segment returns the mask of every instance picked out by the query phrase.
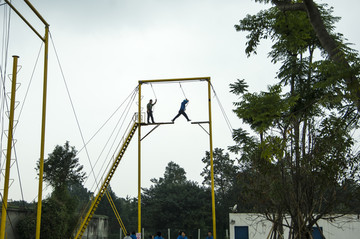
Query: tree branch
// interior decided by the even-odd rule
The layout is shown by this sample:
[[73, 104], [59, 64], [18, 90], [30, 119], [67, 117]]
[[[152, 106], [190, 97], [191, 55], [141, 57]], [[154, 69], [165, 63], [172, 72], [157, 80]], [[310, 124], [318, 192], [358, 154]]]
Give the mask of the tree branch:
[[328, 54], [330, 59], [341, 66], [348, 70], [348, 74], [343, 76], [347, 87], [347, 91], [351, 92], [352, 101], [360, 113], [360, 85], [359, 80], [351, 70], [350, 64], [346, 58], [345, 53], [340, 49], [339, 45], [336, 41], [330, 34], [326, 28], [324, 22], [322, 18], [319, 10], [313, 0], [303, 0], [303, 3], [293, 3], [287, 0], [283, 1], [279, 0], [272, 0], [272, 2], [279, 10], [284, 11], [306, 11], [310, 22], [321, 44], [324, 49]]
[[[312, 0], [303, 0], [306, 7], [306, 9], [310, 22], [313, 27], [320, 42], [322, 46], [327, 52], [332, 60], [338, 64], [343, 66], [348, 69], [352, 68], [351, 67], [345, 56], [344, 52], [341, 51], [338, 44], [332, 36], [329, 33], [326, 28], [318, 8]], [[352, 100], [355, 104], [358, 110], [360, 111], [360, 86], [359, 81], [353, 73], [349, 73], [353, 71], [349, 70], [348, 75], [345, 75], [344, 78], [347, 86], [347, 90], [352, 93]]]
[[302, 3], [291, 3], [291, 1], [285, 1], [273, 0], [272, 3], [281, 11], [306, 11], [305, 5]]

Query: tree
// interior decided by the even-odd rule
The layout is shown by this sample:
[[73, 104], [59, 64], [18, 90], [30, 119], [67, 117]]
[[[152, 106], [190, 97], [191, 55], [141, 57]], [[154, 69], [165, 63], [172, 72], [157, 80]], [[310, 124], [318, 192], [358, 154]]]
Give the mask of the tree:
[[177, 164], [171, 161], [171, 162], [168, 163], [165, 170], [164, 177], [162, 178], [156, 179], [154, 178], [150, 181], [156, 184], [166, 183], [175, 184], [181, 184], [186, 182], [186, 173], [184, 169], [182, 168]]
[[[237, 171], [237, 167], [234, 164], [235, 160], [230, 159], [229, 153], [223, 154], [224, 149], [219, 148], [215, 148], [213, 152], [213, 156], [214, 178], [214, 185], [215, 189], [222, 198], [224, 198], [225, 194], [232, 188]], [[203, 184], [209, 187], [211, 186], [211, 182], [210, 159], [210, 152], [206, 150], [206, 157], [202, 158], [202, 162], [206, 165], [200, 175], [204, 177]]]
[[[48, 155], [48, 158], [44, 160], [44, 174], [43, 178], [45, 182], [49, 183], [54, 189], [54, 191], [60, 190], [61, 191], [66, 190], [64, 189], [70, 185], [78, 183], [82, 183], [86, 177], [86, 173], [82, 172], [83, 166], [79, 164], [79, 160], [76, 156], [77, 152], [74, 147], [70, 146], [67, 140], [64, 146], [57, 145], [51, 154]], [[39, 161], [36, 169], [39, 170]]]
[[200, 228], [203, 230], [208, 230], [208, 228], [211, 224], [211, 196], [210, 191], [199, 186], [194, 182], [186, 180], [186, 171], [174, 162], [169, 162], [166, 168], [163, 178], [156, 179], [152, 179], [153, 185], [148, 189], [144, 189], [144, 192], [142, 196], [143, 210], [143, 225], [150, 230], [165, 230], [170, 228], [189, 231]]
[[[281, 11], [277, 8], [272, 8], [252, 16], [248, 16], [237, 25], [237, 30], [249, 31], [246, 53], [255, 52], [260, 39], [269, 37], [274, 43], [269, 54], [273, 62], [281, 62], [282, 65], [278, 73], [279, 83], [269, 87], [268, 91], [257, 93], [248, 93], [246, 81], [240, 80], [230, 85], [231, 92], [239, 96], [240, 100], [236, 102], [234, 111], [243, 122], [249, 125], [257, 137], [252, 136], [242, 129], [234, 130], [234, 140], [238, 143], [230, 148], [233, 152], [242, 154], [238, 159], [248, 176], [245, 189], [246, 200], [254, 202], [255, 211], [264, 213], [268, 220], [274, 223], [272, 238], [283, 238], [283, 226], [290, 227], [290, 238], [310, 238], [312, 228], [320, 218], [327, 214], [338, 212], [340, 204], [348, 212], [350, 208], [348, 202], [339, 192], [346, 192], [346, 182], [359, 174], [359, 153], [353, 150], [354, 141], [350, 134], [356, 127], [357, 117], [356, 106], [347, 104], [353, 100], [345, 96], [349, 90], [344, 88], [338, 80], [339, 73], [335, 74], [340, 69], [326, 59], [314, 61], [314, 51], [323, 49], [313, 29], [305, 19], [307, 13], [300, 11]], [[331, 24], [338, 19], [331, 17], [330, 12], [322, 12], [327, 27], [331, 28]], [[348, 190], [346, 194], [348, 198], [355, 198], [355, 191]], [[284, 215], [289, 215], [292, 221], [283, 221]]]
[[[68, 238], [71, 236], [76, 224], [78, 211], [80, 210], [78, 198], [84, 203], [90, 196], [89, 192], [82, 186], [82, 183], [85, 178], [85, 172], [82, 172], [83, 166], [79, 164], [79, 159], [75, 157], [77, 152], [74, 147], [71, 147], [68, 141], [62, 146], [57, 145], [53, 151], [44, 162], [44, 181], [53, 187], [53, 191], [50, 197], [44, 200], [42, 217], [41, 236], [45, 238]], [[75, 197], [71, 196], [77, 192], [79, 194]], [[36, 169], [39, 170], [39, 161]]]
[[[245, 134], [235, 134], [237, 145], [231, 148], [243, 154], [239, 159], [251, 173], [243, 196], [246, 196], [248, 201], [254, 202], [255, 210], [265, 214], [267, 218], [274, 223], [277, 233], [283, 236], [282, 219], [285, 215], [290, 215], [292, 220], [286, 225], [293, 232], [292, 236], [301, 235], [297, 238], [306, 238], [317, 221], [325, 215], [339, 212], [340, 204], [343, 212], [352, 212], [349, 202], [356, 198], [355, 192], [346, 191], [346, 182], [359, 174], [359, 154], [352, 151], [353, 141], [350, 136], [346, 121], [333, 115], [329, 115], [322, 121], [318, 120], [318, 129], [313, 125], [308, 125], [307, 133], [301, 134], [296, 134], [294, 129], [289, 129], [283, 126], [291, 120], [287, 117], [274, 118], [276, 122], [263, 131], [263, 136], [257, 140]], [[248, 109], [237, 108], [240, 114]], [[244, 142], [251, 142], [251, 150]], [[279, 131], [278, 135], [269, 131]], [[304, 128], [304, 120], [301, 124]], [[273, 238], [277, 238], [275, 234]]]
[[293, 1], [289, 0], [255, 0], [258, 2], [268, 3], [270, 2], [276, 6], [279, 11], [286, 12], [300, 11], [305, 13], [322, 47], [327, 53], [329, 57], [338, 67], [342, 69], [343, 75], [337, 80], [345, 83], [347, 91], [351, 94], [349, 97], [353, 102], [357, 109], [360, 110], [360, 94], [358, 57], [351, 53], [348, 48], [344, 47], [344, 44], [339, 40], [339, 36], [334, 35], [332, 31], [334, 27], [327, 25], [326, 21], [327, 19], [322, 10], [322, 7], [318, 5], [312, 0]]
[[[238, 169], [235, 165], [235, 160], [230, 159], [229, 153], [224, 153], [224, 149], [219, 148], [215, 148], [213, 152], [214, 179], [214, 186], [216, 197], [216, 207], [217, 227], [219, 234], [225, 234], [225, 230], [229, 227], [228, 221], [228, 217], [230, 210], [237, 202], [237, 194], [232, 193], [235, 186], [237, 177]], [[206, 151], [206, 156], [201, 160], [205, 165], [201, 174], [204, 178], [203, 185], [208, 187], [210, 191], [211, 183], [210, 156], [210, 152]]]

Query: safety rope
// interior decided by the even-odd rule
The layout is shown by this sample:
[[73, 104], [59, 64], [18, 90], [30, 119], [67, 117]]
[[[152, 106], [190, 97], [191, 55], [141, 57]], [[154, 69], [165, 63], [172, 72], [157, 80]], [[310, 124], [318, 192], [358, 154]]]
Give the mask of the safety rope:
[[[0, 68], [1, 78], [2, 88], [1, 86], [2, 91], [0, 94], [2, 99], [1, 102], [1, 133], [1, 143], [3, 140], [5, 126], [4, 111], [5, 113], [5, 104], [7, 104], [6, 96], [5, 81], [7, 67], [8, 53], [9, 45], [10, 25], [10, 21], [11, 17], [10, 16], [11, 12], [10, 8], [8, 8], [9, 12], [9, 16], [7, 13], [7, 8], [5, 5], [4, 10], [3, 32], [2, 47], [2, 51], [3, 55], [1, 57], [1, 63]], [[0, 155], [0, 170], [2, 164], [1, 159], [2, 161], [2, 155]], [[6, 105], [7, 109], [9, 105]]]
[[130, 97], [132, 98], [134, 94], [135, 91], [136, 93], [137, 88], [135, 88], [125, 99], [115, 110], [108, 118], [100, 127], [90, 138], [83, 147], [79, 150], [78, 150], [77, 154], [79, 154], [95, 137], [107, 124], [119, 110]]
[[184, 91], [180, 82], [179, 81], [179, 85], [182, 92], [185, 98], [186, 100], [187, 98]]
[[223, 116], [231, 133], [232, 135], [233, 133], [233, 128], [227, 115], [226, 114], [226, 113], [218, 96], [217, 95], [213, 85], [211, 83], [211, 87], [214, 93], [214, 97], [215, 97], [217, 101]]
[[151, 88], [155, 98], [157, 101], [157, 97], [153, 88], [152, 84], [150, 83]]
[[[10, 35], [11, 9], [6, 7], [5, 3], [0, 5], [2, 6], [5, 5], [4, 10], [3, 33], [2, 46], [2, 52], [0, 70], [2, 87], [1, 88], [3, 92], [0, 92], [0, 98], [2, 103], [0, 107], [1, 115], [1, 133], [0, 142], [4, 141], [3, 140], [5, 125], [5, 108], [9, 108], [7, 102], [5, 84], [7, 66], [8, 58], [9, 43]], [[20, 189], [21, 193], [23, 202], [24, 202], [23, 189], [22, 191], [21, 180], [17, 161], [15, 147], [14, 152], [17, 167]], [[13, 231], [15, 230], [11, 219], [8, 213], [7, 215], [8, 220]], [[2, 168], [2, 155], [0, 155], [0, 171]], [[0, 194], [2, 203], [5, 203], [2, 198], [3, 194]], [[12, 144], [14, 148], [14, 139]], [[2, 152], [2, 147], [1, 150]]]
[[[115, 136], [112, 144], [111, 145], [105, 158], [109, 158], [110, 158], [109, 155], [112, 151], [113, 153], [117, 149], [113, 150], [114, 145], [117, 140], [114, 140], [118, 138], [122, 128], [129, 113], [131, 108], [131, 106], [134, 102], [136, 98], [137, 93], [136, 89], [135, 89], [128, 103], [115, 126], [104, 146], [95, 163], [96, 166], [100, 159], [100, 158], [115, 132], [115, 129], [118, 128], [117, 134]], [[103, 160], [103, 163], [99, 171], [98, 178], [100, 177], [100, 173], [103, 172], [103, 174], [100, 178], [104, 178], [105, 174], [106, 174], [108, 169], [111, 164], [112, 160], [110, 159], [109, 159], [107, 167], [103, 171], [104, 165], [105, 167], [106, 160]], [[121, 145], [121, 141], [120, 139], [120, 143]]]
[[32, 83], [34, 74], [37, 67], [38, 62], [43, 45], [44, 45], [42, 41], [36, 60], [35, 63], [35, 64], [33, 68], [33, 70], [30, 78], [29, 81], [25, 94], [25, 95], [22, 101], [23, 102], [20, 109], [19, 114], [17, 118], [18, 122], [19, 121], [22, 114], [23, 109], [27, 98], [30, 87]]
[[[58, 63], [62, 76], [65, 86], [69, 99], [78, 128], [84, 146], [83, 147], [85, 150], [91, 169], [91, 173], [93, 174], [95, 183], [97, 189], [99, 188], [99, 184], [96, 176], [94, 171], [94, 167], [98, 161], [99, 159], [96, 162], [94, 166], [92, 164], [90, 158], [89, 153], [86, 146], [89, 142], [86, 143], [82, 132], [78, 118], [75, 109], [71, 96], [62, 68], [56, 49], [52, 36], [53, 35], [49, 32], [50, 37], [54, 50]], [[121, 106], [119, 106], [116, 110], [105, 123], [101, 128], [107, 123]], [[100, 130], [100, 129], [95, 133], [97, 134]], [[132, 97], [134, 102], [135, 97]], [[137, 95], [133, 93], [132, 93], [131, 95]], [[132, 91], [136, 93], [136, 90]], [[104, 149], [106, 146], [105, 144]]]
[[[64, 73], [59, 59], [57, 52], [52, 36], [51, 32], [49, 32], [49, 34], [51, 41], [55, 54], [59, 67], [63, 80], [66, 90], [68, 96], [72, 109], [74, 115], [78, 128], [83, 144], [85, 145], [85, 139], [84, 138], [76, 112], [75, 107], [73, 103], [71, 95], [68, 87]], [[96, 178], [93, 166], [91, 162], [89, 153], [86, 146], [84, 146], [85, 150], [91, 169], [91, 172], [94, 176], [96, 181]], [[97, 182], [97, 187], [98, 189], [99, 185]]]

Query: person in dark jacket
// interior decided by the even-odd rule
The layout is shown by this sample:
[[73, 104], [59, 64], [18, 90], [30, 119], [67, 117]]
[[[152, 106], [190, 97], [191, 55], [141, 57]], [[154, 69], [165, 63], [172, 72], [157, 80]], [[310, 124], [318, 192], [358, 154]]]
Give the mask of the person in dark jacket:
[[188, 120], [186, 121], [190, 121], [190, 120], [185, 112], [186, 108], [186, 104], [187, 105], [189, 101], [188, 99], [184, 99], [186, 100], [182, 101], [180, 109], [178, 113], [172, 120], [173, 123], [180, 115], [182, 115]]
[[150, 99], [149, 103], [147, 105], [147, 121], [149, 125], [150, 123], [150, 119], [151, 119], [152, 123], [156, 123], [154, 122], [153, 113], [153, 106], [157, 103], [157, 99], [156, 98], [154, 104], [153, 101]]

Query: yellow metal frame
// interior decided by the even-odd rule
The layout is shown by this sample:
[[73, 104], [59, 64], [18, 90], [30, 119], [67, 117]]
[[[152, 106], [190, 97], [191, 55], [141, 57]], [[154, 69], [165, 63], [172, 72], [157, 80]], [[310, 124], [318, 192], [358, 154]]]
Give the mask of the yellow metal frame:
[[16, 88], [17, 72], [17, 68], [18, 56], [13, 56], [13, 63], [12, 84], [11, 88], [10, 111], [9, 118], [8, 139], [7, 144], [6, 165], [5, 169], [4, 190], [4, 194], [2, 200], [2, 214], [1, 219], [0, 238], [5, 238], [6, 217], [7, 215], [7, 207], [8, 193], [10, 173], [11, 155], [12, 144], [13, 134], [14, 110], [15, 108], [15, 94]]
[[139, 124], [138, 131], [138, 233], [141, 233], [141, 85], [139, 82], [138, 91], [138, 126]]
[[[41, 135], [40, 156], [40, 160], [39, 164], [40, 168], [39, 173], [39, 188], [38, 197], [37, 214], [36, 235], [36, 239], [40, 238], [41, 213], [42, 203], [42, 195], [43, 165], [44, 159], [45, 137], [45, 126], [46, 118], [47, 86], [48, 64], [48, 45], [49, 25], [41, 15], [30, 2], [29, 0], [24, 0], [24, 1], [37, 17], [41, 20], [45, 27], [45, 35], [43, 38], [36, 30], [22, 15], [11, 3], [9, 0], [4, 0], [9, 6], [28, 26], [45, 44], [44, 59], [44, 64], [43, 87], [43, 92], [42, 115]], [[1, 233], [0, 239], [4, 238]]]
[[138, 109], [138, 120], [139, 124], [138, 133], [138, 232], [141, 233], [141, 138], [141, 125], [142, 127], [141, 120], [141, 85], [151, 83], [170, 83], [179, 82], [200, 81], [208, 81], [208, 100], [209, 122], [209, 136], [210, 156], [211, 178], [211, 185], [212, 211], [213, 231], [213, 235], [214, 239], [216, 239], [216, 224], [215, 203], [214, 180], [213, 155], [212, 129], [211, 104], [211, 84], [210, 77], [197, 77], [195, 78], [187, 78], [167, 79], [147, 80], [139, 81], [139, 95], [138, 102], [139, 100]]

